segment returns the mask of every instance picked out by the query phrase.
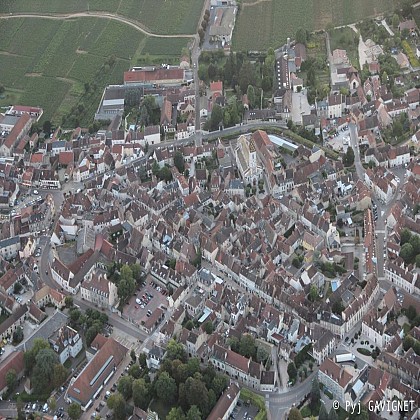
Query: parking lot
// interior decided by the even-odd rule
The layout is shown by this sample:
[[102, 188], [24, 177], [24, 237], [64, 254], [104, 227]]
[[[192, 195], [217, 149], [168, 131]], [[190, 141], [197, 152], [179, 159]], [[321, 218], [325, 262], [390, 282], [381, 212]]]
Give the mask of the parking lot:
[[339, 128], [334, 132], [330, 133], [324, 133], [324, 138], [325, 144], [334, 150], [339, 151], [346, 152], [348, 147], [350, 143], [350, 135], [349, 130], [347, 125]]
[[160, 307], [168, 307], [167, 298], [167, 291], [156, 285], [149, 279], [145, 285], [136, 291], [134, 297], [133, 295], [124, 309], [124, 314], [131, 321], [139, 324], [144, 321], [152, 314], [154, 310]]
[[258, 408], [252, 405], [248, 405], [243, 402], [244, 401], [238, 400], [238, 403], [230, 417], [230, 418], [235, 419], [241, 419], [252, 420], [255, 418], [258, 413]]

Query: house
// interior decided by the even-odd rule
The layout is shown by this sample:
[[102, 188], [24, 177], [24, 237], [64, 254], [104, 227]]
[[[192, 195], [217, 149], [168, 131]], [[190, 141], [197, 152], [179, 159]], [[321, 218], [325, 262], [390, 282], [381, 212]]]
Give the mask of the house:
[[124, 85], [147, 85], [151, 86], [155, 84], [162, 86], [180, 85], [185, 82], [185, 71], [180, 68], [165, 65], [161, 67], [152, 67], [134, 68], [129, 71], [124, 72]]
[[53, 349], [58, 355], [60, 363], [63, 364], [70, 358], [75, 358], [80, 352], [83, 348], [83, 343], [82, 339], [76, 330], [68, 326], [64, 326], [57, 331], [48, 339]]
[[83, 411], [88, 410], [92, 405], [103, 388], [111, 379], [116, 370], [126, 356], [128, 349], [112, 338], [106, 338], [102, 336], [102, 340], [96, 353], [79, 374], [76, 379], [71, 381], [67, 393], [67, 400], [70, 404], [74, 402], [80, 405]]
[[345, 405], [345, 396], [348, 387], [353, 379], [352, 375], [343, 367], [339, 365], [329, 358], [326, 358], [319, 368], [318, 375], [319, 384], [323, 384], [324, 390], [326, 389], [332, 394], [334, 399], [338, 400], [340, 404], [344, 409]]
[[230, 44], [232, 37], [232, 35], [235, 24], [237, 8], [232, 6], [230, 7], [215, 7], [215, 16], [214, 20], [211, 24], [209, 31], [210, 41], [213, 42], [221, 42], [223, 47], [226, 43]]
[[160, 364], [163, 359], [165, 352], [163, 348], [157, 345], [154, 345], [149, 351], [147, 355], [146, 362], [147, 366], [149, 369], [158, 370], [160, 366]]
[[21, 249], [21, 241], [19, 236], [14, 236], [0, 241], [0, 254], [4, 259], [9, 260], [10, 260], [16, 257]]
[[12, 152], [14, 148], [18, 143], [29, 131], [33, 121], [29, 115], [25, 113], [19, 119], [10, 132], [6, 137], [0, 147], [0, 155], [3, 156], [8, 157], [12, 156]]
[[207, 418], [207, 420], [228, 420], [233, 411], [236, 406], [240, 396], [240, 390], [239, 386], [235, 383], [231, 382], [219, 399]]
[[109, 309], [113, 307], [118, 299], [117, 290], [116, 285], [108, 280], [105, 272], [101, 270], [95, 270], [95, 271], [87, 274], [81, 284], [80, 289], [82, 299], [86, 300], [101, 308], [105, 308]]
[[19, 380], [23, 377], [24, 371], [24, 352], [20, 350], [10, 353], [2, 362], [0, 365], [0, 397], [7, 389], [7, 382], [6, 377], [8, 372], [12, 370], [16, 373], [16, 379]]

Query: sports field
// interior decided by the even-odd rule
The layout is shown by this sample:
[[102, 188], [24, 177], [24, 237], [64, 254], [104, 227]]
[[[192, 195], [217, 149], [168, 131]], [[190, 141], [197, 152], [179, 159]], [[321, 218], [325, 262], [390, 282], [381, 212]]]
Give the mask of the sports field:
[[107, 12], [123, 16], [140, 23], [151, 32], [161, 34], [195, 34], [199, 18], [203, 5], [203, 0], [28, 0], [0, 0], [0, 13], [40, 13], [38, 14], [89, 12], [99, 11], [100, 12]]
[[105, 85], [122, 83], [124, 71], [134, 64], [142, 63], [145, 57], [152, 62], [162, 62], [163, 57], [179, 62], [182, 48], [188, 44], [189, 38], [158, 38], [148, 37], [129, 25], [115, 21], [90, 17], [84, 17], [68, 20], [55, 20], [30, 17], [5, 19], [0, 20], [1, 33], [0, 40], [0, 83], [6, 87], [5, 97], [0, 99], [0, 107], [18, 102], [25, 105], [40, 106], [44, 108], [43, 120], [50, 119], [59, 124], [62, 116], [70, 111], [73, 106], [80, 104], [81, 97], [85, 94], [86, 84], [90, 85], [88, 98], [84, 98], [83, 105], [85, 109], [83, 124], [90, 124]]
[[297, 0], [290, 1], [282, 0], [242, 0], [234, 31], [233, 44], [234, 49], [239, 51], [256, 50], [265, 50], [271, 47], [276, 48], [282, 45], [288, 37], [293, 38], [300, 27], [310, 31], [324, 29], [330, 24], [336, 26], [351, 23], [395, 9], [398, 0]]

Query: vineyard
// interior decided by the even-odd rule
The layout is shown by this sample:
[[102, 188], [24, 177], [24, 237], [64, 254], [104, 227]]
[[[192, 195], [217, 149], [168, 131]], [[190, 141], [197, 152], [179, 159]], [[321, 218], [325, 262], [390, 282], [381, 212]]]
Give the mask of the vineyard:
[[397, 0], [356, 0], [352, 1], [344, 0], [296, 0], [287, 3], [276, 0], [253, 1], [242, 1], [234, 32], [233, 43], [234, 49], [240, 51], [253, 50], [265, 50], [271, 47], [276, 48], [282, 45], [288, 37], [293, 38], [300, 27], [310, 31], [324, 29], [329, 25], [337, 26], [356, 22], [365, 18], [377, 15], [386, 11], [392, 11], [396, 6]]
[[[187, 38], [150, 38], [130, 26], [119, 22], [91, 17], [83, 17], [69, 20], [53, 20], [38, 18], [17, 18], [1, 20], [2, 32], [0, 39], [0, 83], [6, 87], [6, 96], [0, 99], [0, 106], [8, 105], [18, 99], [22, 104], [44, 107], [44, 119], [51, 119], [55, 122], [60, 122], [62, 117], [82, 100], [86, 118], [82, 123], [88, 123], [92, 120], [105, 85], [122, 83], [124, 71], [132, 65], [137, 64], [146, 58], [152, 63], [156, 60], [161, 61], [163, 57], [172, 57], [172, 61], [179, 63], [181, 52], [188, 42]], [[89, 95], [84, 91], [89, 84]], [[104, 1], [105, 6], [110, 2]]]
[[152, 32], [162, 34], [195, 34], [199, 17], [203, 6], [203, 2], [198, 0], [123, 0], [119, 1], [113, 0], [33, 0], [29, 1], [25, 0], [4, 0], [0, 2], [0, 13], [35, 13], [39, 14], [58, 13], [71, 13], [93, 11], [107, 12], [116, 14], [127, 17], [140, 23]]

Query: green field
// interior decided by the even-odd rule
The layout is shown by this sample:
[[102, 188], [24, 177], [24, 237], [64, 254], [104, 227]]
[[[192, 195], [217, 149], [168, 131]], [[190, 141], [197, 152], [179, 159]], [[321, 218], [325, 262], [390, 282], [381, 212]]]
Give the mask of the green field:
[[265, 50], [270, 47], [277, 48], [286, 42], [287, 37], [294, 38], [297, 29], [304, 28], [310, 31], [324, 29], [329, 25], [337, 26], [354, 22], [388, 11], [395, 10], [397, 0], [391, 0], [296, 0], [288, 2], [276, 0], [266, 0], [258, 2], [254, 0], [243, 0], [240, 9], [234, 30], [233, 43], [234, 49], [244, 51]]
[[141, 23], [144, 27], [152, 32], [162, 34], [195, 34], [198, 22], [203, 6], [203, 2], [199, 0], [88, 0], [2, 0], [0, 3], [0, 13], [37, 13], [41, 14], [62, 13], [87, 12], [89, 3], [89, 11], [108, 12], [124, 16]]
[[[174, 62], [179, 62], [182, 48], [188, 44], [188, 38], [150, 38], [126, 24], [115, 21], [90, 17], [83, 17], [69, 20], [54, 20], [38, 18], [16, 18], [0, 20], [1, 35], [0, 40], [0, 83], [6, 87], [5, 97], [0, 99], [0, 107], [18, 102], [25, 105], [40, 106], [44, 108], [44, 119], [51, 119], [55, 122], [61, 122], [61, 117], [70, 111], [73, 106], [78, 105], [85, 92], [85, 83], [89, 83], [91, 87], [88, 97], [84, 95], [83, 102], [86, 118], [82, 121], [85, 125], [90, 122], [97, 107], [105, 85], [122, 83], [124, 71], [132, 65], [143, 61], [142, 56], [151, 60], [166, 56], [173, 57]], [[106, 64], [110, 57], [114, 57], [112, 65]], [[104, 1], [105, 5], [110, 2]]]

